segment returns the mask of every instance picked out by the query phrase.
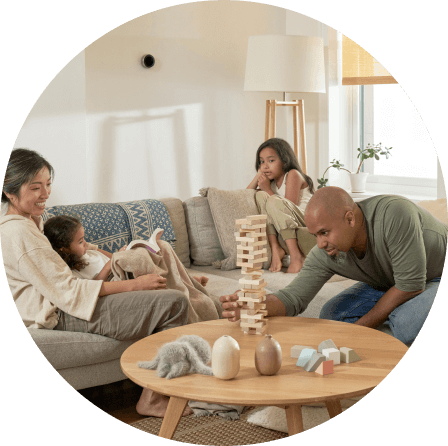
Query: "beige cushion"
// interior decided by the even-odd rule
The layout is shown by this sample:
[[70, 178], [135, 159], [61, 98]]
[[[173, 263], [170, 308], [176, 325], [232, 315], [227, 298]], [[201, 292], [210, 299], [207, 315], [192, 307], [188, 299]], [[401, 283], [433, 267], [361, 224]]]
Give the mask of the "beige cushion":
[[185, 267], [190, 267], [190, 261], [189, 242], [185, 219], [184, 209], [181, 200], [176, 198], [165, 198], [159, 200], [165, 204], [173, 226], [176, 237], [175, 247], [175, 251], [178, 257]]
[[202, 266], [206, 266], [211, 265], [215, 262], [224, 259], [224, 254], [222, 250], [211, 212], [207, 197], [201, 197], [199, 196], [190, 198], [183, 203], [190, 247], [190, 255], [193, 265]]
[[448, 224], [447, 201], [445, 197], [440, 199], [419, 201], [418, 205], [428, 211], [435, 217], [443, 223]]
[[221, 262], [221, 269], [228, 270], [236, 269], [237, 253], [237, 243], [235, 239], [235, 220], [243, 218], [249, 215], [254, 215], [259, 214], [255, 200], [255, 190], [251, 189], [246, 189], [230, 191], [225, 191], [214, 188], [208, 188], [206, 193], [217, 232], [223, 253], [225, 257]]

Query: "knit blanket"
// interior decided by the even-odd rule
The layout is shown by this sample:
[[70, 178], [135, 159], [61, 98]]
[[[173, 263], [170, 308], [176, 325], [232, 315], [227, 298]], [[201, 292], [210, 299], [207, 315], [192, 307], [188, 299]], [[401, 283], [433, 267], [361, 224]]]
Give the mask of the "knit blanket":
[[214, 302], [205, 288], [187, 272], [184, 266], [178, 258], [170, 244], [164, 241], [159, 241], [160, 251], [156, 254], [145, 248], [141, 247], [115, 253], [112, 258], [111, 269], [114, 276], [114, 280], [126, 280], [131, 272], [134, 277], [146, 274], [158, 274], [167, 279], [166, 285], [167, 289], [172, 289], [180, 291], [188, 297], [189, 303], [189, 310], [188, 323], [194, 323], [203, 321], [219, 319], [218, 311]]

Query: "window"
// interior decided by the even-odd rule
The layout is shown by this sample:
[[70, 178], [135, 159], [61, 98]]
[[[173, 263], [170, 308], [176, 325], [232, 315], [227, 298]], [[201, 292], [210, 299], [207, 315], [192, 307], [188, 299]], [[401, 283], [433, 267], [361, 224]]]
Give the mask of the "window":
[[359, 145], [355, 147], [353, 157], [357, 155], [357, 147], [380, 143], [384, 146], [392, 148], [390, 157], [380, 156], [380, 160], [369, 159], [364, 164], [364, 171], [369, 173], [367, 188], [372, 191], [389, 193], [423, 195], [436, 198], [437, 188], [437, 156], [427, 130], [418, 112], [402, 88], [397, 84], [378, 85], [360, 86], [358, 94], [359, 100]]

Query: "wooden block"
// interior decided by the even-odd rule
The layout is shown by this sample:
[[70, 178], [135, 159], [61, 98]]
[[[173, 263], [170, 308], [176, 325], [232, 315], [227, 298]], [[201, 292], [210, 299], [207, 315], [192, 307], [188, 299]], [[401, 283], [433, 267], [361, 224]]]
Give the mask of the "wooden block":
[[312, 347], [310, 346], [294, 345], [291, 349], [291, 357], [294, 358], [299, 358], [300, 356], [301, 351], [304, 349], [312, 349]]
[[264, 303], [253, 303], [253, 306], [246, 310], [249, 311], [258, 311], [265, 310], [266, 306], [266, 304]]
[[330, 339], [329, 339], [320, 343], [318, 347], [318, 352], [321, 353], [323, 349], [332, 348], [338, 349], [337, 348], [334, 342]]
[[262, 275], [263, 273], [263, 271], [259, 269], [255, 270], [244, 271], [242, 269], [241, 273], [250, 277], [250, 276], [254, 277], [258, 277]]
[[263, 327], [266, 323], [266, 321], [262, 321], [252, 324], [241, 322], [240, 326], [243, 328], [263, 328]]
[[264, 220], [264, 222], [267, 218], [267, 215], [263, 214], [258, 214], [260, 215], [255, 215], [247, 216], [246, 219], [251, 221], [256, 220]]
[[333, 360], [328, 360], [322, 362], [315, 371], [317, 373], [321, 375], [325, 375], [332, 374], [334, 371], [333, 364]]
[[266, 295], [266, 291], [264, 289], [263, 291], [258, 293], [254, 293], [247, 291], [244, 289], [241, 291], [239, 291], [243, 294], [241, 296], [238, 294], [239, 297], [243, 297], [253, 299], [257, 299], [264, 298], [261, 300], [265, 300]]
[[242, 315], [241, 317], [241, 321], [245, 323], [247, 323], [254, 324], [262, 321], [266, 321], [263, 314], [259, 313], [257, 313], [253, 315]]
[[266, 227], [266, 224], [254, 224], [250, 223], [252, 224], [243, 224], [241, 225], [241, 229], [246, 229], [250, 230], [257, 229], [261, 229]]
[[241, 259], [238, 263], [238, 258], [237, 261], [237, 266], [255, 268], [260, 267], [260, 269], [262, 268], [262, 264], [269, 259], [268, 258], [268, 257], [258, 259], [254, 260], [248, 259]]
[[243, 261], [246, 259], [250, 261], [258, 261], [265, 257], [267, 254], [267, 250], [265, 249], [261, 252], [245, 253], [237, 250], [237, 261], [239, 260]]
[[247, 218], [242, 218], [244, 219], [238, 219], [235, 221], [235, 225], [237, 225], [250, 224], [252, 220]]
[[329, 360], [333, 360], [334, 365], [339, 365], [341, 361], [341, 354], [339, 350], [334, 348], [325, 348], [327, 349], [323, 349], [321, 353], [325, 355], [328, 361]]
[[254, 246], [250, 245], [237, 244], [237, 254], [238, 252], [249, 253], [254, 253], [265, 249], [266, 244]]
[[261, 328], [262, 329], [258, 328], [255, 330], [255, 334], [260, 335], [264, 334], [267, 329], [267, 325], [265, 325]]
[[262, 314], [265, 316], [267, 316], [267, 310], [253, 309], [242, 309], [240, 310], [241, 318], [242, 318], [247, 315], [247, 316], [251, 316], [257, 314]]
[[254, 285], [258, 286], [266, 284], [266, 281], [262, 278], [261, 278], [254, 280], [249, 280], [245, 278], [241, 278], [243, 279], [239, 279], [239, 283], [241, 284]]
[[315, 349], [310, 348], [306, 348], [301, 351], [300, 355], [296, 364], [296, 366], [299, 366], [304, 367], [308, 361], [312, 358], [313, 354], [317, 353]]
[[352, 349], [345, 347], [341, 347], [340, 352], [340, 353], [341, 362], [348, 363], [352, 363], [361, 360], [361, 359], [357, 353]]
[[326, 357], [322, 354], [320, 353], [314, 353], [310, 360], [306, 363], [304, 367], [303, 367], [305, 371], [310, 372], [314, 372], [318, 368], [320, 364], [326, 361]]
[[266, 239], [267, 241], [266, 235], [258, 235], [258, 234], [254, 236], [245, 237], [247, 236], [238, 236], [240, 235], [235, 236], [237, 242], [241, 242], [254, 243], [265, 242], [259, 244], [266, 244]]

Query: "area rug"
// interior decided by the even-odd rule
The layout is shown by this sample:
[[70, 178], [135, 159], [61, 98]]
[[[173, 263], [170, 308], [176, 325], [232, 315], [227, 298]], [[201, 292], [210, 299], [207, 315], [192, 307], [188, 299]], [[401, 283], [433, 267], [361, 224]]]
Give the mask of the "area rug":
[[[173, 440], [188, 443], [200, 445], [223, 446], [230, 446], [256, 444], [281, 439], [287, 437], [286, 433], [279, 431], [268, 429], [248, 422], [248, 417], [263, 424], [263, 418], [257, 417], [257, 413], [261, 413], [260, 408], [248, 412], [241, 415], [240, 419], [233, 421], [226, 420], [218, 416], [202, 417], [187, 416], [182, 418], [173, 437]], [[327, 409], [323, 407], [316, 407], [302, 406], [302, 412], [305, 431], [319, 425], [330, 419]], [[130, 424], [136, 428], [154, 435], [158, 435], [163, 419], [150, 417]], [[283, 422], [286, 423], [286, 417]]]

